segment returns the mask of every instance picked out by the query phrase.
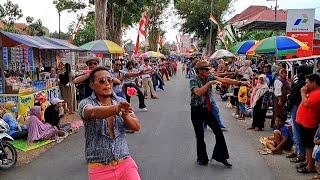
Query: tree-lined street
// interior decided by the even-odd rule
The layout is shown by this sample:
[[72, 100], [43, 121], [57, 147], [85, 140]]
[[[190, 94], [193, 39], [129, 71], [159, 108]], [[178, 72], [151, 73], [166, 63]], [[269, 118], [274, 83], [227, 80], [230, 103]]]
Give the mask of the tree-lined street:
[[[263, 180], [284, 179], [306, 179], [306, 176], [298, 175], [291, 166], [294, 166], [283, 156], [260, 156], [257, 151], [260, 146], [258, 140], [259, 136], [271, 134], [269, 130], [261, 134], [249, 132], [244, 128], [251, 122], [238, 122], [231, 115], [231, 110], [225, 107], [224, 103], [219, 103], [223, 118], [229, 130], [225, 134], [230, 153], [230, 161], [234, 166], [228, 169], [219, 163], [213, 161], [206, 167], [198, 166], [196, 163], [195, 137], [190, 118], [189, 101], [189, 86], [188, 81], [179, 73], [173, 80], [167, 83], [167, 89], [165, 93], [161, 93], [161, 98], [156, 101], [149, 101], [146, 103], [150, 106], [149, 112], [137, 113], [141, 121], [142, 127], [141, 131], [133, 134], [128, 134], [128, 142], [132, 155], [139, 167], [139, 171], [143, 179], [161, 180], [165, 179], [170, 180], [186, 180], [199, 179], [203, 180], [212, 179], [259, 179]], [[46, 179], [50, 180], [56, 179], [83, 180], [87, 179], [87, 165], [84, 158], [84, 132], [82, 129], [80, 132], [72, 136], [42, 155], [37, 160], [26, 166], [20, 167], [1, 173], [0, 178], [5, 180], [16, 179], [14, 180], [30, 179], [37, 180]], [[211, 130], [206, 130], [205, 136], [209, 157], [212, 153], [214, 143], [214, 136]], [[137, 103], [136, 99], [133, 104]]]

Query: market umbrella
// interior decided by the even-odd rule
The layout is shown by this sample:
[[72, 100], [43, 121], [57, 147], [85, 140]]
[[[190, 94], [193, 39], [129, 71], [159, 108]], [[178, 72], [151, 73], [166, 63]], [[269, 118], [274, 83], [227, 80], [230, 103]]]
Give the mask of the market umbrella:
[[146, 52], [140, 55], [139, 57], [142, 58], [164, 58], [165, 57], [162, 53], [153, 51], [149, 51], [147, 52]]
[[274, 36], [267, 38], [260, 41], [255, 45], [248, 50], [247, 55], [262, 54], [275, 54], [273, 55], [281, 56], [290, 54], [294, 54], [296, 53], [298, 49], [307, 50], [309, 50], [309, 47], [300, 41], [294, 38], [286, 36]]
[[107, 40], [96, 40], [87, 43], [81, 46], [80, 47], [80, 48], [88, 50], [94, 53], [98, 53], [115, 54], [122, 54], [125, 52], [124, 49], [117, 44], [111, 41]]
[[249, 40], [245, 41], [239, 42], [229, 50], [231, 51], [231, 52], [235, 54], [240, 54], [245, 55], [249, 49], [257, 43], [257, 41], [253, 40]]
[[219, 50], [218, 50], [210, 56], [210, 59], [216, 59], [227, 58], [234, 57], [236, 56], [232, 53], [226, 50], [222, 49], [221, 49]]

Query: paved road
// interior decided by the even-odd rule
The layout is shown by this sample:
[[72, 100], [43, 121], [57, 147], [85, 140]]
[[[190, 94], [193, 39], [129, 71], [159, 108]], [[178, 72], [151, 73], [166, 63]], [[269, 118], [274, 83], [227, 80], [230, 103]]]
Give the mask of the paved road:
[[[132, 135], [128, 134], [128, 141], [133, 157], [137, 162], [142, 179], [149, 180], [190, 180], [195, 179], [199, 180], [220, 179], [250, 180], [258, 179], [262, 180], [281, 179], [305, 179], [306, 177], [297, 175], [291, 165], [287, 162], [283, 156], [261, 156], [256, 153], [259, 146], [257, 139], [262, 134], [254, 134], [245, 130], [248, 123], [241, 123], [234, 120], [231, 116], [231, 110], [225, 108], [223, 104], [219, 102], [223, 117], [229, 129], [225, 134], [230, 153], [230, 161], [233, 165], [232, 169], [226, 168], [216, 162], [210, 162], [209, 166], [205, 167], [199, 166], [195, 163], [196, 158], [195, 141], [194, 133], [190, 119], [189, 106], [189, 99], [188, 80], [184, 79], [180, 73], [172, 81], [167, 82], [166, 93], [159, 92], [161, 98], [158, 100], [146, 100], [150, 112], [137, 113], [141, 120], [142, 128], [140, 132]], [[87, 169], [84, 157], [84, 134], [82, 130], [45, 153], [32, 163], [24, 167], [16, 168], [8, 172], [4, 172], [0, 179], [12, 179], [16, 180], [21, 179], [40, 180], [44, 179], [49, 180], [57, 179], [76, 180], [87, 179], [86, 173]], [[214, 141], [214, 135], [210, 130], [205, 133], [209, 158], [213, 149]], [[269, 132], [264, 132], [264, 135]]]

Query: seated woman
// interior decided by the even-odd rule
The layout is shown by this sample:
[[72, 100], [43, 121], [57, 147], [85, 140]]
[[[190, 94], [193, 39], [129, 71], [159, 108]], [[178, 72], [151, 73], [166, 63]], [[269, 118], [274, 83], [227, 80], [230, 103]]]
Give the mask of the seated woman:
[[43, 123], [43, 115], [42, 111], [41, 106], [35, 106], [30, 109], [30, 117], [29, 117], [27, 125], [28, 129], [28, 144], [31, 145], [33, 141], [42, 140], [48, 140], [46, 139], [56, 138], [58, 134], [58, 129], [50, 124], [48, 123]]
[[14, 102], [12, 101], [7, 101], [4, 106], [5, 110], [5, 114], [3, 116], [3, 120], [8, 124], [10, 128], [8, 133], [12, 138], [16, 140], [19, 139], [27, 139], [28, 133], [27, 129], [20, 126], [16, 118], [17, 108]]
[[278, 115], [275, 121], [275, 128], [273, 132], [273, 137], [269, 137], [269, 142], [267, 142], [266, 146], [271, 150], [273, 154], [281, 154], [282, 152], [282, 150], [291, 150], [293, 146], [293, 137], [292, 133], [286, 125], [285, 126], [286, 116], [284, 115]]

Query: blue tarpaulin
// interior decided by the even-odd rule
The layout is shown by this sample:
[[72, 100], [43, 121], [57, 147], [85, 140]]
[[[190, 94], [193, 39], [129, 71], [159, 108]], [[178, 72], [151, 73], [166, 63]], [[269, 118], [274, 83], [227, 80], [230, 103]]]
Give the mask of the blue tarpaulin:
[[69, 50], [84, 51], [84, 50], [78, 47], [71, 44], [64, 40], [56, 39], [47, 37], [33, 36], [24, 35], [11, 33], [10, 32], [0, 31], [1, 34], [14, 41], [18, 43], [20, 43], [30, 47], [41, 49], [61, 50]]

